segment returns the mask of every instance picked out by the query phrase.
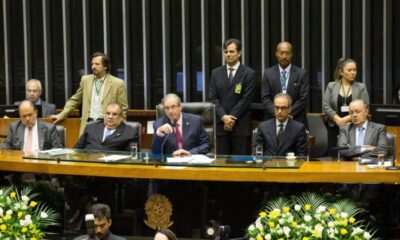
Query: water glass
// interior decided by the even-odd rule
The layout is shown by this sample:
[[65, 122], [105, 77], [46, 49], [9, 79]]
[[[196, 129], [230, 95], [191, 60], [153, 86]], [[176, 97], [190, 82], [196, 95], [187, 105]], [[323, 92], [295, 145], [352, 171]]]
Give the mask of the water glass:
[[134, 160], [138, 159], [138, 147], [136, 142], [132, 143], [131, 142], [130, 149], [130, 153], [131, 159], [135, 159]]
[[256, 157], [260, 157], [263, 156], [263, 146], [261, 145], [257, 145], [255, 151], [255, 155]]

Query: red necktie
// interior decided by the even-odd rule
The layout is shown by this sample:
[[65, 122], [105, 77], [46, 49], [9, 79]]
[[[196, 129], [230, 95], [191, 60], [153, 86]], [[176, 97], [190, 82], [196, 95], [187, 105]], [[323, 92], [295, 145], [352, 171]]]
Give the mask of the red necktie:
[[180, 124], [176, 123], [175, 128], [175, 132], [178, 145], [179, 149], [182, 149], [182, 137], [181, 133], [179, 129], [179, 125]]
[[28, 152], [32, 152], [33, 137], [32, 133], [32, 129], [30, 128], [29, 127], [27, 136], [24, 147], [24, 151]]

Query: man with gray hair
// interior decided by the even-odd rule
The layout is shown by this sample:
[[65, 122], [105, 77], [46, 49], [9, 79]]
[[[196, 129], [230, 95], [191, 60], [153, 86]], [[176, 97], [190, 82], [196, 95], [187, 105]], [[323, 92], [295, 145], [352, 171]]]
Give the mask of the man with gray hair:
[[[25, 88], [26, 96], [26, 100], [30, 100], [32, 102], [36, 105], [36, 108], [41, 107], [41, 113], [42, 113], [40, 117], [44, 117], [42, 118], [48, 117], [56, 112], [56, 106], [41, 99], [42, 90], [42, 86], [40, 81], [36, 79], [31, 79], [26, 82]], [[15, 102], [14, 105], [18, 105], [22, 102]]]
[[296, 156], [307, 156], [307, 137], [304, 124], [291, 119], [289, 116], [291, 111], [291, 97], [285, 93], [278, 93], [274, 98], [274, 104], [275, 118], [260, 123], [257, 133], [256, 140], [256, 146], [263, 146], [264, 155], [271, 156], [285, 156], [289, 152], [294, 152]]
[[371, 122], [367, 120], [368, 112], [368, 106], [362, 99], [352, 100], [349, 106], [349, 114], [351, 118], [351, 122], [339, 129], [339, 134], [337, 146], [340, 148], [345, 147], [350, 147], [347, 149], [340, 151], [341, 156], [347, 159], [351, 159], [355, 157], [367, 157], [371, 154], [376, 154], [379, 152], [383, 152], [386, 156], [387, 150], [387, 142], [385, 126], [377, 123]]

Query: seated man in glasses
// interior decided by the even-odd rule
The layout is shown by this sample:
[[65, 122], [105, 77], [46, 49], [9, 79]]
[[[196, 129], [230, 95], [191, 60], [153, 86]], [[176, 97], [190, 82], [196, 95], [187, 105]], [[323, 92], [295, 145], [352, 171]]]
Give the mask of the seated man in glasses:
[[[30, 80], [26, 82], [25, 88], [26, 96], [26, 100], [30, 100], [32, 102], [36, 105], [36, 108], [41, 107], [41, 116], [37, 116], [45, 118], [48, 117], [56, 112], [56, 106], [41, 99], [42, 89], [41, 83], [39, 80], [35, 79], [30, 79]], [[19, 102], [15, 102], [14, 105], [18, 105], [21, 103]]]
[[337, 144], [338, 148], [349, 148], [340, 151], [341, 156], [347, 159], [351, 159], [355, 157], [368, 157], [372, 154], [376, 155], [381, 151], [385, 156], [387, 152], [387, 142], [385, 126], [380, 124], [368, 121], [367, 118], [369, 112], [367, 104], [363, 100], [359, 99], [351, 102], [349, 106], [349, 114], [352, 122], [344, 126], [339, 129], [339, 135]]
[[193, 154], [207, 154], [210, 150], [211, 143], [208, 134], [204, 128], [201, 117], [193, 114], [183, 113], [180, 98], [175, 94], [168, 94], [162, 99], [165, 115], [156, 121], [153, 126], [154, 128], [154, 133], [152, 147], [152, 152], [156, 154], [165, 153], [171, 154], [175, 156], [187, 156]]
[[301, 123], [291, 119], [290, 115], [291, 107], [291, 98], [288, 94], [280, 93], [274, 96], [275, 118], [260, 123], [256, 137], [256, 146], [263, 146], [264, 155], [271, 156], [286, 156], [287, 152], [292, 152], [297, 156], [307, 156], [307, 135], [305, 130], [305, 126]]

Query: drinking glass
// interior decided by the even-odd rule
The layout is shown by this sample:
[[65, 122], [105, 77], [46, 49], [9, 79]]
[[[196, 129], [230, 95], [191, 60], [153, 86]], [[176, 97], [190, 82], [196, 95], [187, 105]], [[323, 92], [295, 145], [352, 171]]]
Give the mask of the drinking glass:
[[132, 159], [136, 160], [138, 157], [138, 147], [136, 142], [132, 143], [131, 142], [130, 149], [130, 153], [131, 159]]

